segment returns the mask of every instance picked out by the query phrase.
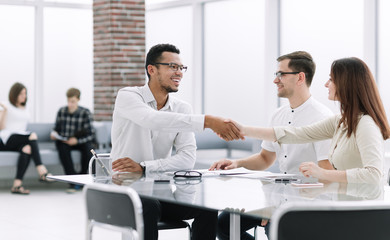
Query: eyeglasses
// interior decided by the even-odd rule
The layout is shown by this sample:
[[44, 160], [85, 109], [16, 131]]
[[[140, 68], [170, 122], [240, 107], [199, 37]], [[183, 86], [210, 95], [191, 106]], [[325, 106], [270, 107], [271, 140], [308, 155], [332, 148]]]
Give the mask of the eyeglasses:
[[286, 74], [297, 74], [301, 72], [276, 72], [275, 75], [279, 80], [282, 80], [282, 76]]
[[174, 172], [174, 176], [172, 177], [176, 180], [184, 179], [200, 179], [202, 175], [203, 174], [197, 171], [189, 171], [181, 170], [179, 171]]
[[186, 72], [188, 67], [183, 65], [181, 65], [174, 63], [154, 63], [154, 65], [158, 65], [157, 64], [169, 66], [170, 69], [175, 72], [179, 70], [180, 68], [180, 71], [185, 72]]

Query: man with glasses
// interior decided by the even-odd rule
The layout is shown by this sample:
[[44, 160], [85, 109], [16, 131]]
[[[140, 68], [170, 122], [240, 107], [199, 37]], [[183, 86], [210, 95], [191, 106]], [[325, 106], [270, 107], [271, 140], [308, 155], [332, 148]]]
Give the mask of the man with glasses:
[[[281, 56], [277, 59], [278, 63], [278, 69], [275, 75], [274, 83], [276, 84], [279, 97], [288, 99], [289, 104], [281, 107], [275, 111], [272, 117], [270, 126], [304, 126], [324, 119], [332, 115], [331, 111], [312, 97], [309, 89], [315, 72], [315, 64], [310, 54], [303, 51], [299, 51]], [[303, 162], [317, 162], [320, 167], [328, 169], [333, 169], [327, 157], [330, 146], [330, 140], [315, 143], [301, 144], [288, 144], [280, 145], [274, 142], [263, 141], [261, 152], [245, 158], [235, 160], [223, 159], [212, 164], [209, 170], [230, 169], [241, 167], [253, 170], [266, 170], [278, 160], [280, 172], [285, 173], [299, 174], [299, 165]], [[258, 225], [265, 226], [265, 231], [268, 237], [269, 224], [267, 220], [263, 220], [253, 217], [241, 217], [241, 239], [255, 239], [249, 234], [246, 231]], [[229, 239], [229, 227], [230, 221], [228, 213], [223, 213], [219, 215], [218, 224], [218, 237], [220, 240]]]
[[[168, 44], [158, 44], [150, 49], [147, 55], [145, 67], [149, 81], [144, 87], [127, 87], [119, 90], [116, 100], [113, 116], [112, 137], [112, 149], [111, 156], [114, 161], [112, 166], [114, 171], [129, 172], [144, 172], [188, 170], [193, 168], [196, 160], [196, 143], [193, 131], [201, 131], [205, 128], [210, 128], [226, 140], [240, 139], [240, 132], [233, 123], [226, 123], [223, 118], [207, 115], [197, 115], [191, 114], [192, 110], [189, 104], [174, 97], [168, 93], [177, 92], [184, 73], [188, 68], [181, 63], [179, 55], [180, 51], [175, 46]], [[158, 239], [157, 221], [168, 221], [194, 218], [193, 225], [193, 239], [215, 239], [216, 233], [217, 212], [213, 211], [200, 210], [156, 200], [141, 198], [143, 206], [143, 212], [145, 224], [145, 239]], [[176, 154], [172, 156], [172, 146], [176, 148]]]

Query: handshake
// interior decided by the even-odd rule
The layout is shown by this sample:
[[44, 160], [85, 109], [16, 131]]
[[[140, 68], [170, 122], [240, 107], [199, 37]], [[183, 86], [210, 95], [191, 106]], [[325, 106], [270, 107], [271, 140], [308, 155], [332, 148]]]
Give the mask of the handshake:
[[227, 141], [236, 140], [240, 139], [243, 140], [245, 139], [244, 135], [243, 128], [241, 125], [234, 121], [229, 119], [226, 119], [219, 117], [209, 115], [205, 115], [205, 120], [204, 127], [212, 129], [219, 137]]

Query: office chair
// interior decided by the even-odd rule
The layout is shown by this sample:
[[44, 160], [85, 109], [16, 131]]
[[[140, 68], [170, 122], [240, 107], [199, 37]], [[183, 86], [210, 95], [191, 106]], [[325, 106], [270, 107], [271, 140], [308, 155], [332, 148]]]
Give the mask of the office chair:
[[132, 239], [143, 240], [144, 228], [142, 209], [142, 205], [138, 195], [131, 187], [123, 187], [112, 185], [94, 184], [84, 186], [84, 194], [87, 212], [87, 228], [86, 239], [91, 240], [93, 227], [96, 226], [122, 232], [123, 239]]
[[360, 240], [374, 239], [379, 240], [389, 239], [390, 235], [390, 230], [389, 226], [390, 218], [390, 203], [376, 202], [350, 202], [323, 202], [287, 203], [276, 210], [271, 219], [271, 223], [270, 230], [271, 240], [288, 240], [292, 239], [309, 240], [330, 240], [343, 240], [347, 239]]
[[[160, 221], [159, 223], [158, 221], [158, 230], [166, 230], [175, 229], [188, 228], [189, 232], [189, 240], [191, 240], [192, 232], [192, 231], [191, 227], [189, 223], [185, 221], [181, 221], [167, 222]], [[89, 174], [93, 173], [91, 162], [90, 161], [89, 168]], [[109, 153], [104, 153], [107, 155], [109, 155]]]

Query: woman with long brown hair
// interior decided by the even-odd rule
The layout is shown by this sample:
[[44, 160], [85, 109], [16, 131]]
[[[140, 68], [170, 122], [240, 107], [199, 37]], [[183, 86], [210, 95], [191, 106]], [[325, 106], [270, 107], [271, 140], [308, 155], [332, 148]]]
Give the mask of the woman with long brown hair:
[[332, 139], [331, 147], [329, 151], [329, 161], [333, 164], [334, 170], [328, 170], [318, 167], [314, 162], [305, 162], [300, 165], [299, 169], [305, 177], [309, 176], [324, 180], [339, 182], [353, 182], [380, 183], [383, 179], [384, 140], [389, 139], [390, 129], [386, 115], [374, 78], [367, 65], [360, 59], [353, 57], [345, 58], [334, 61], [331, 67], [330, 79], [325, 84], [329, 91], [328, 99], [340, 102], [341, 114], [329, 118], [309, 126], [299, 127], [284, 127], [264, 128], [244, 126], [236, 123], [244, 136], [253, 137], [271, 141], [276, 141], [280, 144], [298, 144], [328, 139]]
[[18, 159], [16, 176], [10, 192], [17, 194], [29, 194], [29, 190], [25, 189], [22, 184], [22, 180], [30, 162], [30, 157], [32, 157], [36, 166], [37, 171], [39, 175], [39, 181], [47, 182], [51, 181], [46, 178], [50, 174], [42, 163], [37, 142], [37, 136], [35, 133], [26, 131], [28, 120], [29, 122], [29, 114], [26, 108], [27, 98], [27, 89], [22, 83], [15, 83], [11, 88], [9, 94], [9, 102], [5, 103], [0, 103], [0, 151], [16, 151], [20, 152], [19, 159]]

